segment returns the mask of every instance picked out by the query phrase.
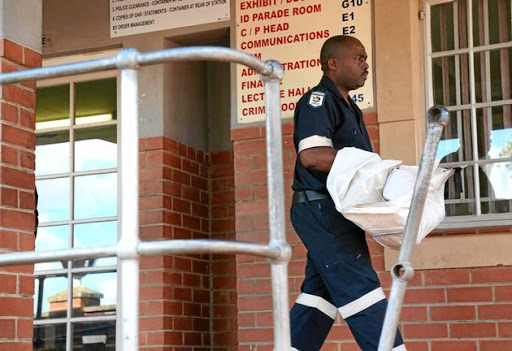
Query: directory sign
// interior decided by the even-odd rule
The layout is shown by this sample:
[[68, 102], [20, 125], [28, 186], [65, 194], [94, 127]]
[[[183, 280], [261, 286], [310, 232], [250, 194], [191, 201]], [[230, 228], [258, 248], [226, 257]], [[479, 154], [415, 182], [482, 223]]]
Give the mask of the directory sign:
[[[319, 83], [322, 74], [319, 54], [323, 42], [331, 36], [342, 34], [357, 37], [365, 46], [368, 56], [368, 63], [372, 68], [372, 0], [236, 0], [236, 48], [264, 60], [272, 59], [279, 61], [283, 66], [286, 75], [281, 86], [281, 114], [283, 118], [292, 117], [296, 103], [302, 94]], [[237, 121], [244, 124], [265, 119], [264, 90], [258, 74], [245, 66], [237, 65]], [[373, 83], [371, 68], [364, 87], [350, 93], [351, 98], [363, 109], [373, 107]]]

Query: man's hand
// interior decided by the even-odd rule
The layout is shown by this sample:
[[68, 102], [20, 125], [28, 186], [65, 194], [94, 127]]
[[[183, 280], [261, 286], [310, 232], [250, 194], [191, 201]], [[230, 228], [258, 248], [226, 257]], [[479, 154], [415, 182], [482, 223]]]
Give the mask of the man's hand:
[[301, 151], [299, 155], [300, 161], [305, 168], [307, 168], [328, 173], [330, 170], [338, 151], [330, 147], [314, 147]]

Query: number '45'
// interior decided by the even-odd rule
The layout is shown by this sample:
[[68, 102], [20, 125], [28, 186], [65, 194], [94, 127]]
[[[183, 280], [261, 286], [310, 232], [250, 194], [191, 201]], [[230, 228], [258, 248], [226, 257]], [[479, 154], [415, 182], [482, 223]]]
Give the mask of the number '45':
[[352, 96], [352, 100], [356, 103], [359, 102], [363, 102], [364, 100], [364, 94], [360, 93], [361, 94], [356, 94]]

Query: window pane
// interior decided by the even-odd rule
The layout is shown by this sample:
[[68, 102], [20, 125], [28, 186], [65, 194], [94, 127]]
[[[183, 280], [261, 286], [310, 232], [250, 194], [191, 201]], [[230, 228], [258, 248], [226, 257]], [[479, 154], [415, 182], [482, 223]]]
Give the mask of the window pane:
[[466, 19], [467, 13], [467, 0], [462, 0], [460, 1], [450, 2], [433, 6], [431, 8], [431, 37], [432, 50], [433, 52], [444, 51], [467, 47], [467, 23]]
[[[108, 221], [110, 222], [105, 222], [82, 224], [75, 225], [74, 234], [74, 247], [80, 248], [91, 247], [115, 245], [117, 242], [117, 221]], [[90, 265], [93, 266], [116, 265], [117, 261], [115, 257], [111, 257], [107, 258], [99, 258], [92, 261]]]
[[67, 287], [67, 277], [58, 277], [40, 276], [35, 278], [35, 288], [34, 303], [35, 319], [55, 318], [66, 317]]
[[75, 171], [82, 171], [112, 168], [117, 167], [117, 148], [116, 125], [83, 129], [76, 130], [75, 139]]
[[70, 98], [70, 91], [69, 84], [55, 86], [38, 88], [37, 88], [36, 111], [36, 130], [60, 127], [69, 126]]
[[117, 212], [117, 173], [104, 174], [75, 177], [75, 205], [74, 218], [78, 219], [116, 216]]
[[491, 159], [496, 160], [504, 158], [512, 158], [512, 129], [510, 121], [511, 115], [511, 105], [507, 105], [490, 108], [476, 109], [477, 115], [478, 133], [477, 137], [478, 141], [479, 159]]
[[73, 324], [73, 349], [75, 350], [92, 351], [115, 350], [115, 321], [103, 321], [105, 322], [83, 323], [77, 323]]
[[115, 316], [116, 308], [117, 275], [114, 271], [107, 273], [78, 273], [73, 275], [73, 279], [74, 299], [73, 303], [74, 307], [73, 314], [75, 316], [114, 315]]
[[62, 351], [66, 350], [66, 324], [55, 324], [51, 325], [34, 325], [34, 333], [33, 350], [36, 351], [41, 350], [39, 351], [53, 350]]
[[488, 44], [485, 39], [485, 33], [487, 29], [485, 27], [484, 8], [484, 0], [472, 0], [473, 14], [473, 42], [474, 46], [482, 46]]
[[[510, 0], [473, 0], [473, 23], [474, 29], [473, 31], [474, 45], [479, 46], [506, 42], [510, 40], [511, 26], [510, 18], [511, 2]], [[485, 18], [485, 14], [487, 14], [487, 18]]]
[[470, 94], [468, 86], [469, 76], [468, 55], [464, 54], [465, 55], [458, 55], [432, 59], [432, 72], [434, 95], [433, 94], [435, 104], [441, 104], [445, 106], [451, 106], [463, 104], [468, 104], [470, 101]]
[[75, 108], [76, 124], [89, 124], [113, 120], [117, 118], [117, 93], [116, 78], [109, 78], [100, 80], [77, 83], [75, 86], [76, 95]]
[[483, 214], [500, 213], [506, 213], [510, 212], [510, 201], [512, 198], [512, 188], [510, 185], [512, 181], [512, 162], [504, 162], [500, 163], [496, 163], [483, 165], [480, 170], [480, 184], [481, 206]]
[[512, 0], [493, 0], [495, 1], [488, 0], [489, 11], [488, 9], [490, 19], [489, 24], [489, 30], [490, 44], [506, 42], [512, 40], [511, 35], [512, 31], [510, 18], [511, 20]]
[[463, 110], [459, 111], [454, 111], [450, 112], [450, 123], [443, 129], [443, 133], [439, 145], [436, 158], [438, 160], [442, 163], [451, 163], [468, 161], [472, 159], [472, 151], [470, 114], [470, 110]]
[[38, 201], [39, 221], [41, 223], [55, 221], [69, 220], [69, 178], [56, 178], [58, 179], [42, 180], [38, 180], [36, 183], [39, 197]]
[[70, 155], [69, 138], [69, 130], [56, 132], [37, 135], [36, 140], [36, 176], [69, 172], [69, 159]]
[[475, 199], [475, 193], [474, 191], [475, 187], [473, 170], [473, 166], [463, 166], [459, 167], [455, 167], [455, 172], [453, 176], [449, 178], [445, 185], [445, 207], [447, 216], [463, 216], [476, 214]]
[[[35, 245], [36, 251], [57, 250], [62, 249], [69, 248], [69, 226], [65, 225], [61, 226], [39, 227]], [[45, 263], [39, 263], [35, 264], [35, 271], [49, 270], [58, 269], [64, 268], [60, 262], [47, 262]]]
[[496, 50], [475, 53], [475, 90], [477, 102], [485, 102], [501, 100], [506, 100], [511, 98], [510, 85], [512, 66], [512, 48]]

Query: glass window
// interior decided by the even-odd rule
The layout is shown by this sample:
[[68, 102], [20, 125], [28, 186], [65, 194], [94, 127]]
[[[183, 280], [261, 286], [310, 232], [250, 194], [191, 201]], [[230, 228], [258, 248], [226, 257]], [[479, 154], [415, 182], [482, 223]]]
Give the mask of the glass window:
[[110, 125], [111, 126], [93, 127], [85, 129], [80, 129], [76, 131], [75, 138], [75, 171], [84, 171], [98, 169], [102, 169], [117, 168], [117, 151], [116, 126]]
[[[89, 81], [75, 81], [71, 78], [68, 84], [37, 88], [36, 123], [36, 185], [39, 196], [38, 206], [39, 222], [36, 251], [116, 245], [117, 241], [117, 167], [118, 163], [117, 126], [117, 81], [116, 77]], [[117, 280], [116, 257], [44, 263], [35, 265], [36, 285], [34, 303], [34, 350], [113, 350], [115, 345], [115, 325]]]
[[34, 325], [34, 333], [33, 350], [47, 350], [66, 351], [66, 323], [59, 323], [61, 324], [43, 325]]
[[73, 324], [73, 338], [74, 350], [104, 351], [115, 351], [115, 321], [107, 321], [105, 322], [83, 323], [77, 323]]
[[75, 92], [76, 96], [75, 101], [75, 108], [76, 124], [80, 125], [112, 120], [117, 119], [117, 112], [116, 79], [103, 79], [76, 83], [75, 88]]
[[69, 142], [69, 132], [67, 131], [56, 131], [52, 133], [39, 134], [36, 139], [37, 140], [36, 151], [36, 171], [35, 169], [36, 176], [40, 176], [63, 173], [69, 172], [70, 147]]
[[[79, 224], [74, 225], [74, 247], [82, 248], [89, 247], [105, 246], [116, 245], [117, 241], [117, 221], [108, 221], [106, 222], [102, 222]], [[110, 258], [99, 258], [94, 260], [93, 266], [116, 265], [117, 260], [114, 256]]]
[[468, 55], [462, 54], [449, 57], [441, 57], [432, 59], [433, 100], [435, 104], [441, 104], [447, 106], [462, 104], [469, 104], [469, 88], [465, 85], [466, 81], [461, 78], [465, 77], [469, 77], [468, 64]]
[[70, 84], [65, 84], [61, 85], [39, 88], [37, 90], [37, 95], [36, 114], [37, 118], [36, 125], [36, 129], [48, 129], [60, 127], [66, 127], [70, 125]]
[[75, 204], [74, 215], [75, 219], [107, 217], [117, 216], [117, 173], [107, 173], [101, 174], [82, 176], [75, 177], [75, 187], [74, 192]]
[[[69, 225], [59, 225], [55, 226], [39, 227], [37, 235], [35, 245], [38, 251], [53, 250], [65, 249], [70, 247], [69, 238]], [[48, 262], [44, 263], [39, 263], [35, 264], [35, 272], [47, 270], [61, 269], [62, 265], [58, 262]]]
[[38, 193], [38, 203], [39, 221], [42, 222], [65, 221], [69, 219], [70, 211], [69, 204], [70, 206], [69, 198], [70, 188], [69, 190], [70, 180], [69, 176], [64, 178], [43, 179], [35, 181]]
[[35, 281], [35, 294], [34, 298], [35, 310], [35, 319], [45, 319], [66, 316], [67, 288], [67, 282], [68, 280], [66, 276], [53, 276], [50, 275], [46, 276], [39, 276]]
[[116, 308], [116, 298], [117, 284], [116, 273], [91, 273], [84, 272], [73, 274], [73, 282], [74, 300], [78, 300], [73, 302], [74, 306], [73, 315], [78, 316], [93, 316], [109, 314], [115, 314]]
[[431, 89], [427, 91], [429, 104], [444, 104], [452, 114], [449, 125], [444, 129], [437, 156], [443, 166], [456, 169], [454, 176], [448, 180], [445, 189], [447, 219], [444, 225], [469, 226], [511, 224], [512, 189], [509, 185], [512, 180], [512, 108], [511, 81], [512, 63], [511, 0], [447, 0], [441, 3], [437, 1], [427, 1], [428, 61], [428, 70]]

